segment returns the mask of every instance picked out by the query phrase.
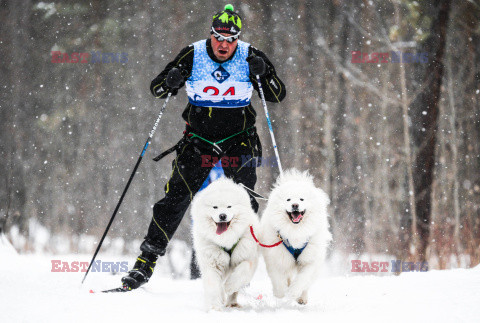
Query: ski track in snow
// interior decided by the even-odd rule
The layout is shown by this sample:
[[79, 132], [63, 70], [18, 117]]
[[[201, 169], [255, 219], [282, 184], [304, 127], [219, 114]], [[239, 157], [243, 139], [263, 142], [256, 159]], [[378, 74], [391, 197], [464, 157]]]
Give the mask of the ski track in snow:
[[[0, 255], [0, 276], [2, 280], [0, 291], [0, 322], [149, 322], [178, 320], [192, 322], [239, 322], [243, 321], [280, 322], [352, 322], [480, 322], [480, 268], [407, 273], [398, 276], [366, 274], [362, 276], [347, 276], [320, 277], [311, 287], [308, 304], [303, 306], [284, 300], [278, 300], [273, 296], [269, 279], [262, 260], [250, 285], [238, 295], [242, 309], [226, 309], [221, 312], [205, 310], [203, 300], [203, 286], [201, 280], [192, 281], [184, 279], [174, 280], [157, 271], [145, 287], [132, 292], [111, 294], [98, 293], [90, 294], [89, 289], [99, 291], [119, 286], [121, 275], [91, 272], [82, 287], [80, 283], [85, 273], [51, 272], [51, 259], [60, 259], [67, 261], [89, 261], [89, 255], [50, 256], [46, 255], [18, 255], [4, 250]], [[108, 257], [107, 261], [133, 260]]]

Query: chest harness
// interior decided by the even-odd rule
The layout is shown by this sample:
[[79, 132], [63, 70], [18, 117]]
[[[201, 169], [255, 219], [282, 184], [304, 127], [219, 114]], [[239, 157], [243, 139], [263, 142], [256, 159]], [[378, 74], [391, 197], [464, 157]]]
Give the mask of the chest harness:
[[256, 243], [265, 248], [272, 248], [277, 246], [281, 244], [283, 244], [285, 247], [292, 255], [297, 262], [298, 258], [308, 244], [308, 239], [305, 243], [301, 248], [295, 248], [289, 243], [288, 239], [283, 239], [278, 231], [277, 233], [280, 240], [274, 244], [270, 245], [266, 245], [261, 243], [257, 238], [254, 233], [253, 227], [251, 225], [250, 227], [250, 232]]

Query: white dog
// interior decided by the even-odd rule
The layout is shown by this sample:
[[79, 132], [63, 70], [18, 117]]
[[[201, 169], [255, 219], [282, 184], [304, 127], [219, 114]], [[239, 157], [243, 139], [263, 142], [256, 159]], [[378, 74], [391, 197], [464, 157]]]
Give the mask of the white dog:
[[285, 295], [301, 304], [306, 304], [308, 300], [308, 289], [314, 281], [325, 258], [328, 244], [331, 239], [331, 235], [329, 231], [327, 207], [330, 201], [326, 193], [314, 185], [313, 179], [307, 172], [303, 173], [295, 170], [290, 170], [278, 179], [269, 197], [268, 203], [261, 220], [262, 243], [267, 244], [273, 243], [282, 239], [284, 243], [272, 248], [261, 248], [265, 259], [267, 270], [272, 282], [274, 296], [282, 299]]
[[258, 226], [258, 218], [252, 209], [249, 196], [246, 190], [229, 179], [223, 178], [212, 183], [196, 195], [192, 203], [193, 231], [194, 245], [205, 291], [207, 307], [219, 310], [225, 306], [232, 307], [238, 307], [237, 294], [240, 289], [249, 283], [252, 278], [258, 263], [258, 247], [249, 232], [249, 225]]

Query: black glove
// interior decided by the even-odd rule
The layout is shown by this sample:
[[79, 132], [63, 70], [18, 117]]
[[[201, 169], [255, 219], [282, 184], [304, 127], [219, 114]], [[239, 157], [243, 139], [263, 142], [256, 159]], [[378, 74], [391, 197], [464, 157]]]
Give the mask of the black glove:
[[246, 59], [249, 64], [250, 73], [254, 75], [264, 76], [266, 68], [264, 60], [261, 57], [252, 55]]
[[166, 78], [166, 83], [167, 87], [173, 91], [173, 90], [177, 90], [182, 84], [185, 80], [185, 79], [180, 70], [181, 69], [176, 68], [172, 68], [168, 73], [167, 77]]

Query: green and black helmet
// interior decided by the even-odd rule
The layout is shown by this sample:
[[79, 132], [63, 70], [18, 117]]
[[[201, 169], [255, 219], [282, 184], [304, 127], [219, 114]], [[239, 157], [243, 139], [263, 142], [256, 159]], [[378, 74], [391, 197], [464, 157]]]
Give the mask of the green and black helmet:
[[225, 33], [233, 35], [239, 35], [241, 31], [242, 25], [241, 18], [238, 14], [234, 12], [234, 8], [231, 4], [227, 4], [224, 9], [224, 10], [217, 13], [213, 16], [212, 26], [211, 31], [212, 35], [215, 32], [219, 34], [221, 33]]

